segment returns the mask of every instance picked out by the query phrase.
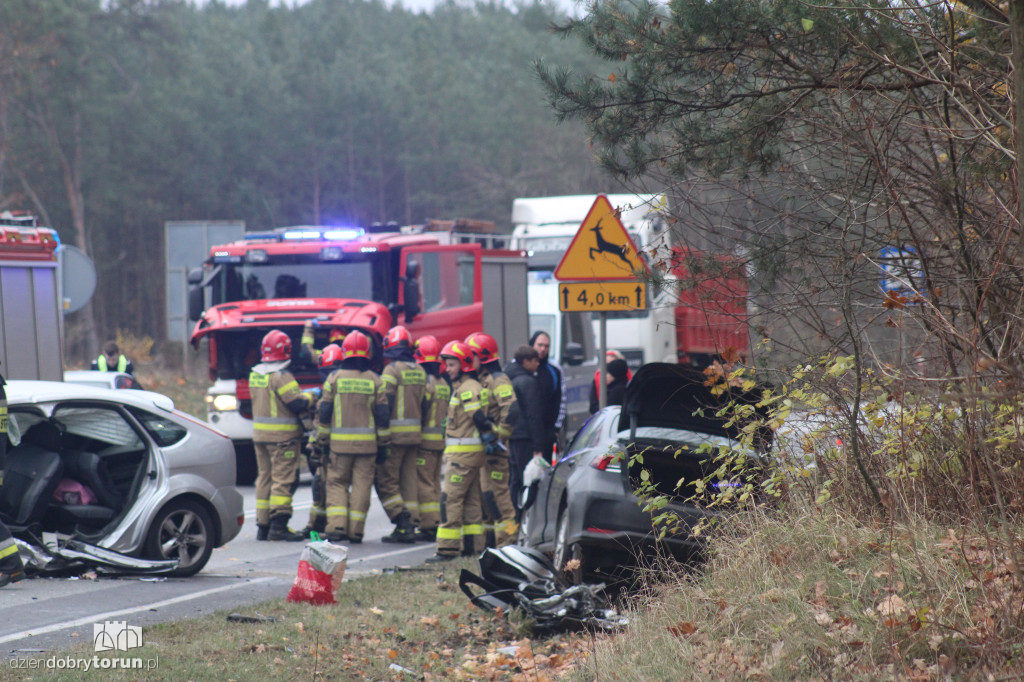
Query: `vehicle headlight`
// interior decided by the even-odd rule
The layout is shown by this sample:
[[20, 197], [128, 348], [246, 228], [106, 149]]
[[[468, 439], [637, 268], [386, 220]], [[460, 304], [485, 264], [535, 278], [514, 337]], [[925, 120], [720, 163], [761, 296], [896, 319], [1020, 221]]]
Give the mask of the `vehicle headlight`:
[[236, 411], [238, 407], [238, 401], [236, 395], [226, 394], [222, 394], [214, 397], [207, 396], [207, 400], [208, 404], [212, 405], [212, 409], [222, 412], [231, 411]]

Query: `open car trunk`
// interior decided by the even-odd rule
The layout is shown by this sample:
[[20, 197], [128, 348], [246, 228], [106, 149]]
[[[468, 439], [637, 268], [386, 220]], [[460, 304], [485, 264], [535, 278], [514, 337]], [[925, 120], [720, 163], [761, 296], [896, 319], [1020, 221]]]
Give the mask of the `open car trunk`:
[[[622, 470], [631, 492], [666, 496], [673, 502], [709, 502], [725, 488], [738, 488], [747, 483], [759, 483], [765, 471], [763, 460], [753, 449], [742, 450], [737, 439], [741, 425], [729, 425], [727, 416], [716, 415], [731, 402], [756, 406], [762, 395], [762, 386], [746, 392], [734, 387], [717, 396], [707, 384], [708, 378], [703, 372], [679, 365], [652, 363], [643, 366], [628, 384], [620, 416], [619, 432], [628, 431], [627, 447], [628, 457]], [[697, 482], [705, 479], [719, 468], [724, 458], [734, 462], [724, 474], [706, 482], [707, 486], [700, 491]], [[760, 428], [755, 439], [758, 450], [765, 450], [771, 442], [771, 430]], [[755, 406], [755, 414], [764, 412]]]

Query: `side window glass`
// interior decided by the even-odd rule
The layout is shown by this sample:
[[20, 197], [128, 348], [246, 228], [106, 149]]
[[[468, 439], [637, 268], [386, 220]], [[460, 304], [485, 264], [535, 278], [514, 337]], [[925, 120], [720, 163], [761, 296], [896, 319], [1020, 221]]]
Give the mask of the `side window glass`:
[[597, 417], [591, 417], [583, 426], [571, 445], [570, 450], [574, 452], [592, 447], [599, 439], [603, 429], [605, 422], [601, 419]]
[[144, 444], [138, 433], [119, 411], [110, 408], [89, 406], [85, 407], [67, 407], [61, 406], [54, 410], [53, 416], [62, 426], [66, 434], [78, 437], [79, 448], [97, 452], [108, 447], [135, 449], [143, 448]]
[[165, 417], [136, 408], [130, 408], [133, 415], [138, 419], [149, 434], [160, 447], [167, 447], [181, 440], [187, 435], [187, 431], [184, 427]]
[[421, 265], [421, 293], [424, 312], [432, 312], [470, 305], [474, 302], [474, 282], [475, 260], [474, 253], [470, 251], [418, 252], [414, 257]]

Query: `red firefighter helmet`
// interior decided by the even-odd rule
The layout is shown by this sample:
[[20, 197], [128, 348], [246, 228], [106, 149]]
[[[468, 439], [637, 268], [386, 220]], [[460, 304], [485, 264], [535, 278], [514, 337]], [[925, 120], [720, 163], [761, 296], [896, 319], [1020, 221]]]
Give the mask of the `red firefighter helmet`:
[[471, 347], [475, 353], [479, 356], [482, 363], [486, 363], [499, 360], [498, 353], [498, 346], [496, 340], [491, 336], [483, 332], [476, 332], [466, 338], [465, 343]]
[[431, 362], [440, 362], [440, 352], [441, 348], [439, 343], [435, 337], [430, 335], [425, 335], [417, 340], [414, 347], [414, 359], [420, 364]]
[[462, 341], [455, 340], [447, 343], [440, 352], [441, 358], [453, 358], [458, 360], [460, 364], [460, 368], [462, 372], [468, 372], [473, 371], [473, 359], [474, 353], [470, 346]]
[[338, 363], [342, 360], [342, 348], [338, 344], [332, 343], [325, 347], [322, 351], [319, 360], [319, 368], [326, 368], [334, 365]]
[[343, 360], [354, 357], [369, 358], [370, 348], [370, 342], [367, 336], [361, 332], [357, 331], [352, 331], [346, 337], [341, 346], [341, 359]]
[[329, 333], [329, 343], [333, 344], [337, 344], [344, 340], [346, 333], [341, 329], [337, 328], [333, 328]]
[[410, 334], [404, 326], [399, 325], [394, 327], [389, 330], [383, 341], [383, 345], [384, 349], [390, 349], [404, 344], [406, 348], [412, 348], [412, 339]]
[[265, 335], [261, 344], [261, 361], [266, 362], [270, 362], [281, 361], [290, 359], [292, 350], [292, 343], [287, 334], [279, 330], [272, 330]]

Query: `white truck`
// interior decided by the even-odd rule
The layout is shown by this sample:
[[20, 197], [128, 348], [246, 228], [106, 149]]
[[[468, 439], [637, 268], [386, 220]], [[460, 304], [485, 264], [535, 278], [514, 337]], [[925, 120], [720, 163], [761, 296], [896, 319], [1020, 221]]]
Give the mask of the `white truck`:
[[[548, 295], [551, 303], [544, 302], [544, 307], [558, 311], [555, 288], [542, 289], [566, 251], [594, 203], [597, 194], [548, 197], [520, 198], [514, 200], [512, 212], [513, 227], [511, 248], [527, 251], [532, 274], [529, 286], [529, 309], [532, 322], [541, 300]], [[677, 353], [674, 300], [670, 300], [671, 291], [652, 291], [645, 311], [607, 313], [606, 338], [607, 348], [621, 351], [633, 372], [647, 362], [677, 362]], [[611, 206], [621, 211], [620, 219], [638, 249], [647, 254], [648, 260], [665, 256], [671, 252], [666, 221], [667, 199], [664, 194], [607, 194]], [[592, 338], [597, 338], [599, 321], [594, 316]], [[597, 352], [587, 349], [587, 359]]]

